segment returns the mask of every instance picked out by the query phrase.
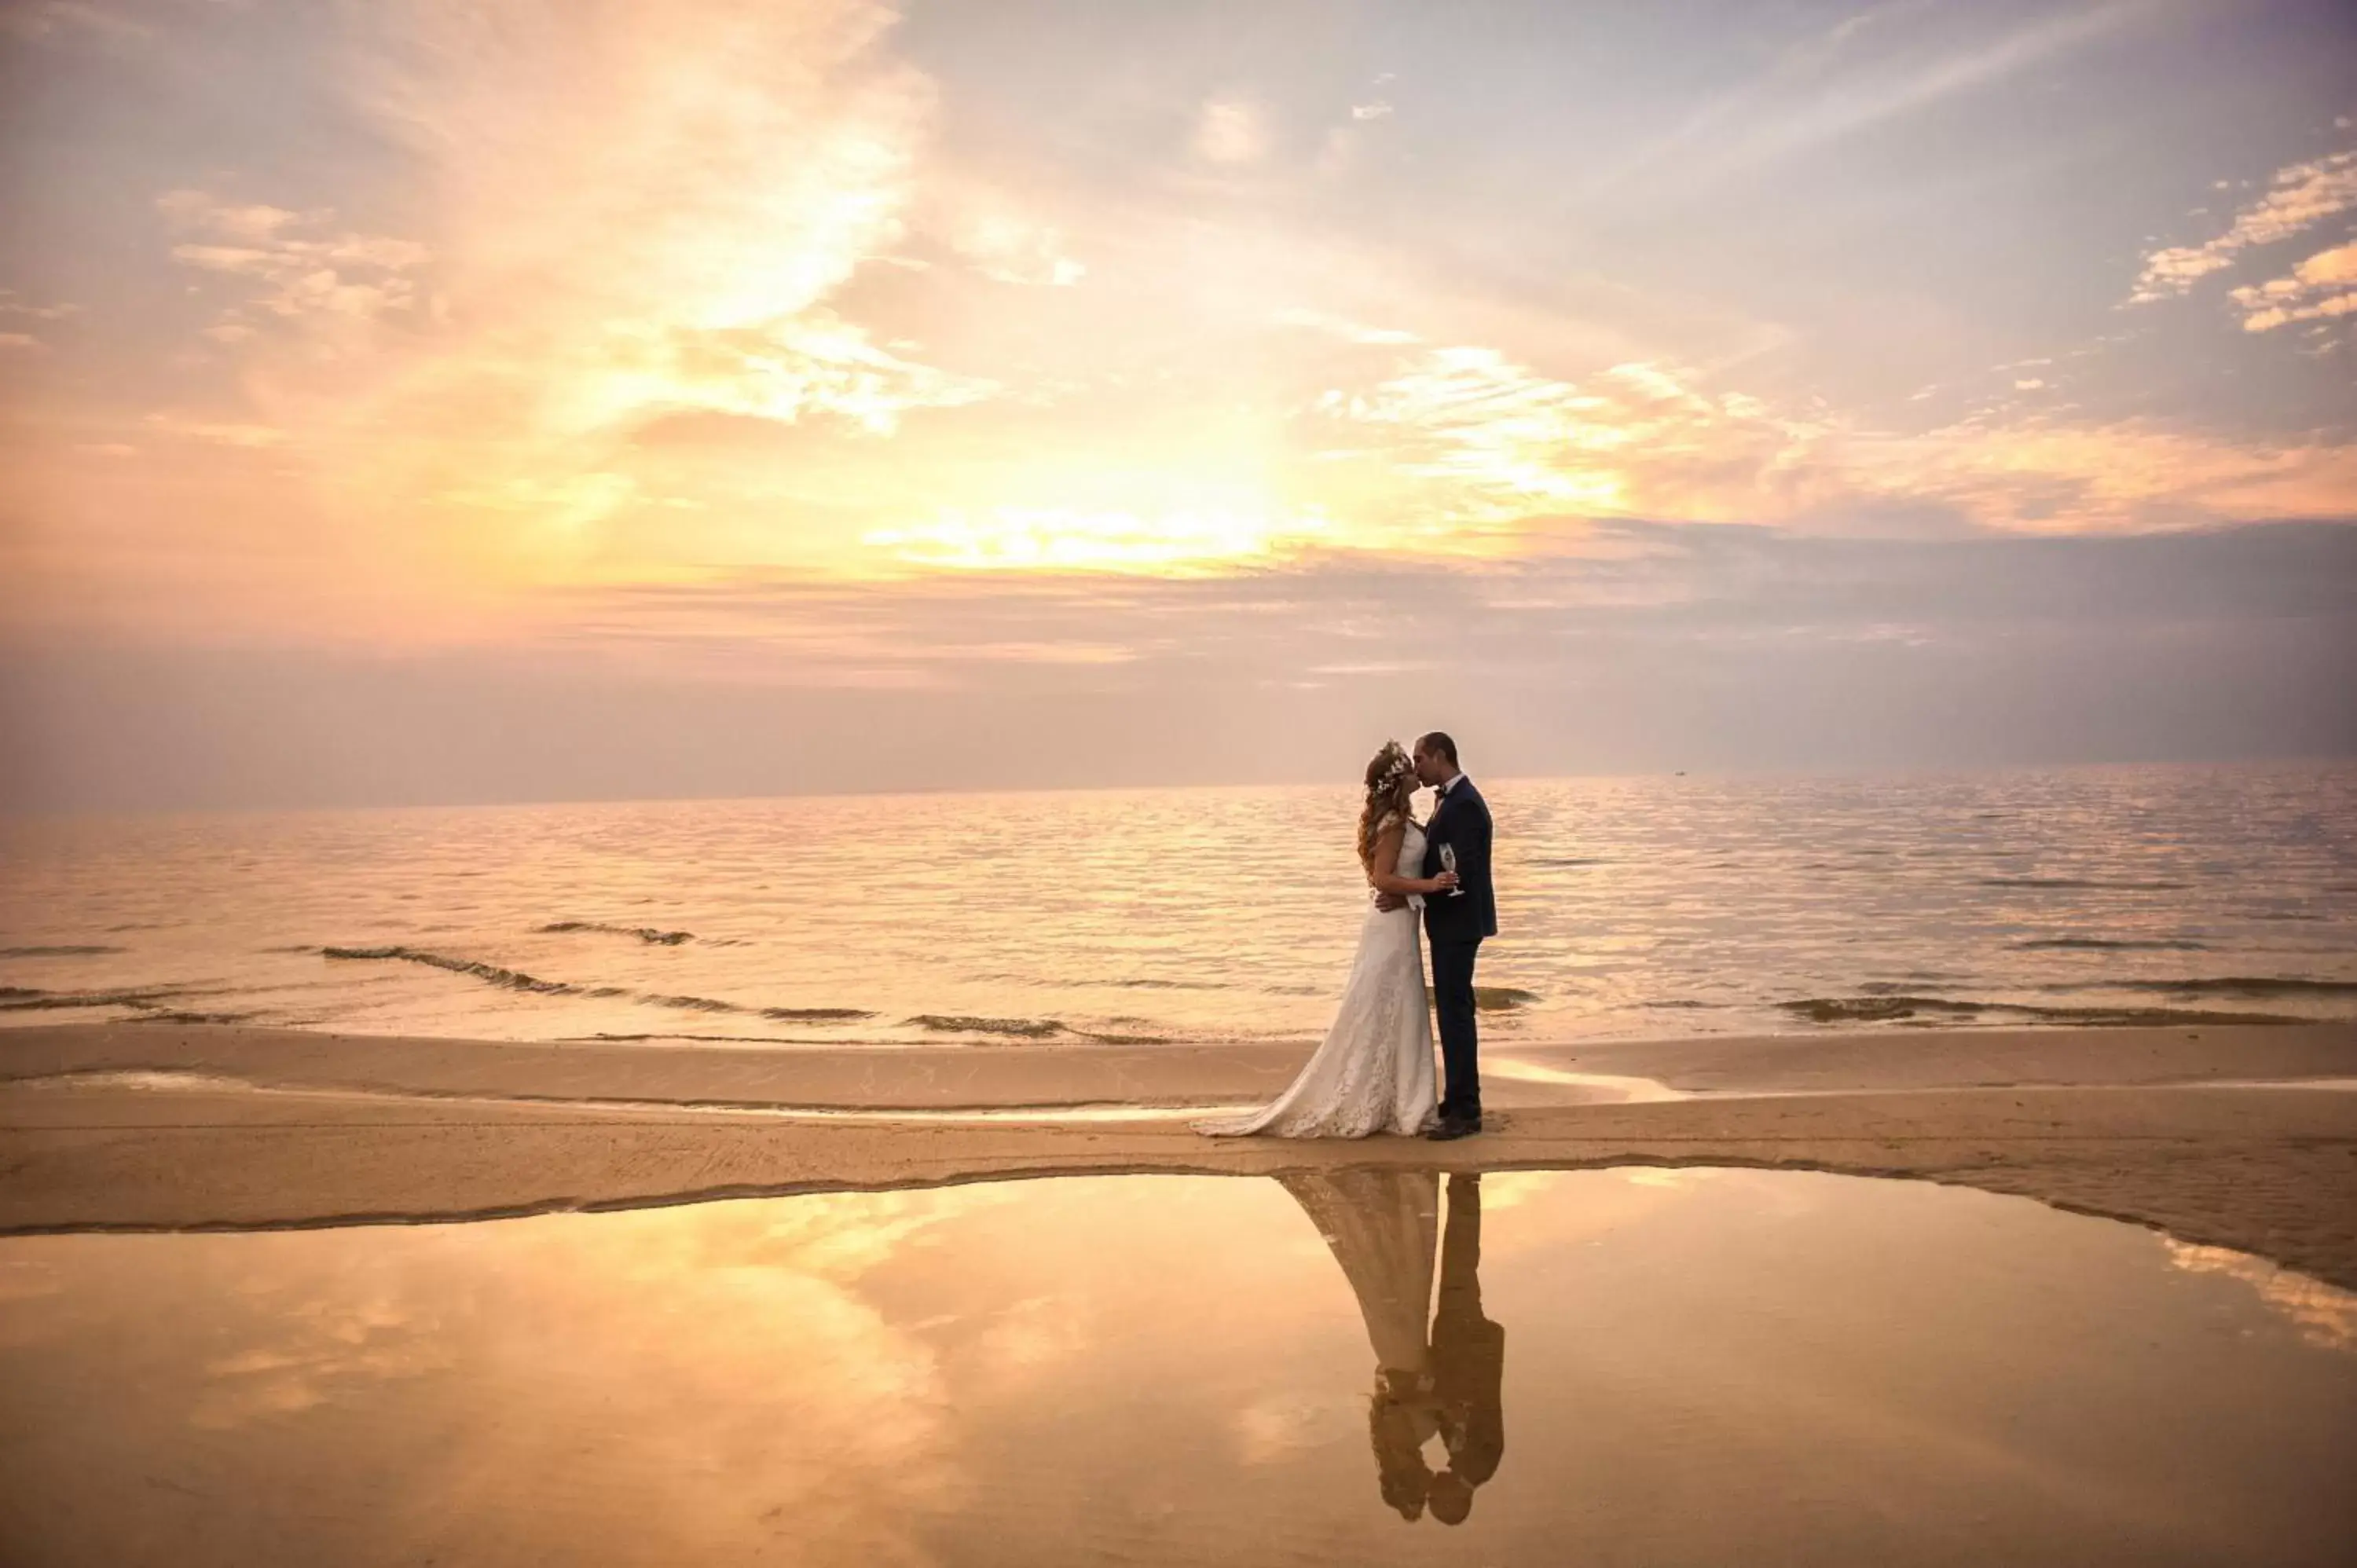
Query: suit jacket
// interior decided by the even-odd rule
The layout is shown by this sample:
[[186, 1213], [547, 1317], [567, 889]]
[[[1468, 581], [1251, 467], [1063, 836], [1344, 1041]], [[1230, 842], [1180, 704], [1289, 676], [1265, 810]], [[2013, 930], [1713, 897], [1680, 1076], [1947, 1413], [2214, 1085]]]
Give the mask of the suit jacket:
[[1421, 875], [1430, 878], [1445, 869], [1439, 854], [1444, 843], [1453, 848], [1462, 897], [1436, 893], [1424, 898], [1426, 936], [1432, 941], [1473, 941], [1497, 934], [1496, 905], [1491, 875], [1492, 822], [1486, 802], [1469, 779], [1462, 777], [1443, 798], [1426, 830], [1427, 843]]

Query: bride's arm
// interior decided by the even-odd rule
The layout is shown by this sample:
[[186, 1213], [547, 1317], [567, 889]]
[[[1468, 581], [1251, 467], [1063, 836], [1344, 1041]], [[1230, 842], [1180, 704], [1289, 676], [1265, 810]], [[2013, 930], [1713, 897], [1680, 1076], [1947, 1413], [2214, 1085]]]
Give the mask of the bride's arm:
[[1402, 877], [1386, 868], [1396, 865], [1405, 830], [1405, 822], [1389, 827], [1378, 838], [1367, 873], [1369, 884], [1378, 893], [1401, 895], [1427, 895], [1444, 892], [1456, 884], [1455, 875], [1446, 872], [1434, 878]]

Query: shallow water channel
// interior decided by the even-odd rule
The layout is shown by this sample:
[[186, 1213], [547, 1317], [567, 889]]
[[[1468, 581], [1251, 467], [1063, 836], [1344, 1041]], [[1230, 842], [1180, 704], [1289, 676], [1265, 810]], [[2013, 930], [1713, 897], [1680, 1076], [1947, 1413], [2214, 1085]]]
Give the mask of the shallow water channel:
[[13, 1563], [2337, 1563], [2357, 1543], [2347, 1459], [2357, 1443], [2357, 1298], [2255, 1259], [1971, 1190], [1799, 1173], [1631, 1169], [1471, 1176], [1358, 1169], [1273, 1178], [1113, 1176], [806, 1196], [469, 1224], [238, 1234], [36, 1236], [0, 1241], [0, 1557]]

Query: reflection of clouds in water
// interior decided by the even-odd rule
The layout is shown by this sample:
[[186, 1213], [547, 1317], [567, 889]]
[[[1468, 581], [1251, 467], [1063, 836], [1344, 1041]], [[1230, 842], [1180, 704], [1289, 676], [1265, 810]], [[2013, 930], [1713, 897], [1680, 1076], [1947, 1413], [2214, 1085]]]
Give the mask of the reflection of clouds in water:
[[[2347, 1353], [2305, 1343], [2271, 1312], [2348, 1299], [2231, 1252], [2179, 1248], [2015, 1198], [1813, 1174], [1621, 1169], [1447, 1177], [1400, 1170], [1300, 1180], [1126, 1176], [753, 1202], [473, 1225], [269, 1235], [20, 1238], [1, 1250], [61, 1285], [0, 1312], [15, 1489], [34, 1500], [39, 1561], [795, 1563], [920, 1564], [948, 1558], [1135, 1560], [1168, 1548], [1206, 1562], [1394, 1561], [1401, 1519], [1485, 1532], [1489, 1561], [1552, 1562], [1617, 1539], [1700, 1562], [1821, 1530], [1865, 1489], [1888, 1502], [1831, 1556], [1884, 1561], [1884, 1520], [1946, 1520], [1963, 1499], [2009, 1529], [2116, 1545], [2133, 1520], [2236, 1543], [2282, 1498], [2323, 1495], [2330, 1457], [2306, 1443], [2345, 1427]], [[1717, 1534], [1667, 1536], [1644, 1502], [1662, 1477], [1718, 1487], [1740, 1503]], [[2160, 1483], [2182, 1463], [2209, 1466], [2190, 1502]], [[1776, 1188], [1793, 1190], [1794, 1220], [1763, 1230]]]
[[1485, 1173], [1483, 1180], [1484, 1208], [1492, 1212], [1518, 1206], [1560, 1185], [1564, 1173], [1539, 1171]]
[[[498, 1541], [516, 1530], [514, 1477], [532, 1476], [557, 1506], [530, 1524], [533, 1547], [554, 1560], [630, 1562], [738, 1560], [793, 1540], [861, 1542], [857, 1562], [921, 1562], [915, 1519], [971, 1501], [952, 1398], [952, 1375], [932, 1346], [860, 1294], [860, 1281], [946, 1221], [1014, 1198], [1011, 1187], [815, 1196], [786, 1203], [727, 1203], [548, 1221], [244, 1237], [227, 1247], [184, 1249], [169, 1237], [113, 1241], [115, 1263], [81, 1275], [40, 1306], [26, 1343], [65, 1344], [139, 1294], [207, 1303], [204, 1357], [176, 1387], [145, 1374], [157, 1420], [210, 1431], [308, 1497], [305, 1544], [332, 1561], [355, 1536], [411, 1543], [423, 1557], [447, 1541]], [[995, 1358], [1017, 1364], [1060, 1348], [1038, 1311], [1013, 1310]], [[317, 1467], [354, 1440], [349, 1423], [366, 1411], [377, 1480]], [[156, 1343], [143, 1315], [119, 1322], [135, 1359]]]
[[2161, 1238], [2170, 1264], [2188, 1273], [2223, 1274], [2246, 1283], [2265, 1305], [2288, 1321], [2307, 1342], [2330, 1348], [2357, 1351], [2357, 1295], [2255, 1256], [2221, 1248], [2189, 1244], [2166, 1237]]
[[1092, 1338], [1075, 1303], [1062, 1298], [1035, 1297], [1011, 1304], [996, 1314], [996, 1320], [976, 1338], [975, 1348], [981, 1360], [995, 1370], [1019, 1371], [1063, 1359], [1086, 1349]]
[[1624, 1172], [1624, 1177], [1632, 1186], [1671, 1190], [1686, 1190], [1711, 1181], [1725, 1174], [1722, 1170], [1705, 1167], [1634, 1167]]
[[1320, 1399], [1297, 1394], [1273, 1394], [1244, 1405], [1234, 1413], [1232, 1428], [1240, 1459], [1247, 1465], [1265, 1465], [1287, 1458], [1299, 1451], [1335, 1442], [1351, 1428], [1364, 1402], [1363, 1396], [1338, 1394]]
[[[543, 1276], [548, 1305], [500, 1311], [497, 1330], [521, 1342], [557, 1316], [577, 1353], [613, 1370], [610, 1382], [575, 1391], [581, 1408], [549, 1423], [556, 1431], [605, 1428], [647, 1434], [617, 1440], [625, 1451], [644, 1444], [644, 1457], [608, 1456], [620, 1474], [668, 1474], [660, 1530], [633, 1523], [632, 1537], [741, 1549], [747, 1533], [823, 1531], [828, 1520], [856, 1540], [856, 1515], [873, 1530], [875, 1497], [834, 1496], [846, 1470], [909, 1504], [955, 1507], [966, 1485], [961, 1469], [944, 1456], [955, 1445], [949, 1380], [935, 1348], [856, 1294], [861, 1281], [894, 1258], [928, 1244], [936, 1228], [1017, 1197], [1011, 1187], [818, 1196], [784, 1204], [726, 1204], [609, 1216], [596, 1225], [552, 1228], [536, 1235], [523, 1273]], [[481, 1460], [507, 1472], [563, 1457], [507, 1452]], [[1039, 1352], [1044, 1337], [1017, 1332], [1004, 1342], [1011, 1359]], [[504, 1430], [484, 1435], [497, 1447], [519, 1445]]]
[[[188, 1413], [189, 1423], [207, 1430], [231, 1431], [269, 1417], [296, 1413], [327, 1402], [340, 1381], [401, 1380], [447, 1369], [454, 1362], [451, 1348], [442, 1339], [443, 1314], [431, 1296], [417, 1300], [414, 1283], [380, 1258], [361, 1257], [351, 1266], [317, 1281], [259, 1274], [233, 1282], [233, 1297], [247, 1309], [231, 1332], [245, 1331], [269, 1339], [215, 1356], [202, 1368], [209, 1381], [198, 1391]], [[270, 1238], [267, 1244], [293, 1257], [284, 1239]]]
[[[281, 1342], [242, 1349], [211, 1359], [202, 1369], [211, 1381], [199, 1391], [188, 1418], [193, 1425], [208, 1430], [231, 1431], [269, 1416], [296, 1413], [327, 1402], [339, 1381], [355, 1379], [375, 1380], [412, 1378], [450, 1368], [455, 1359], [432, 1312], [423, 1324], [382, 1294], [359, 1304], [316, 1300], [296, 1304], [274, 1322]], [[255, 1324], [258, 1331], [270, 1331], [273, 1323]]]
[[693, 1207], [694, 1223], [669, 1225], [645, 1213], [627, 1215], [610, 1236], [599, 1226], [597, 1237], [634, 1270], [666, 1275], [682, 1268], [785, 1267], [846, 1284], [856, 1281], [911, 1246], [929, 1244], [931, 1232], [960, 1217], [1016, 1200], [1009, 1184], [979, 1184], [945, 1188], [808, 1195], [788, 1205], [747, 1202]]
[[[945, 1458], [948, 1395], [933, 1352], [838, 1283], [801, 1272], [777, 1238], [745, 1227], [754, 1256], [720, 1261], [735, 1216], [701, 1239], [711, 1267], [619, 1275], [600, 1268], [602, 1247], [576, 1248], [573, 1236], [550, 1236], [530, 1262], [548, 1273], [472, 1325], [481, 1362], [529, 1383], [535, 1421], [515, 1424], [495, 1419], [505, 1400], [493, 1389], [468, 1390], [459, 1411], [472, 1418], [451, 1448], [447, 1486], [464, 1496], [473, 1477], [561, 1473], [587, 1460], [595, 1466], [565, 1520], [582, 1560], [607, 1555], [609, 1541], [665, 1544], [675, 1562], [736, 1556], [768, 1539], [876, 1528], [877, 1491], [889, 1519], [919, 1501], [954, 1504], [963, 1495], [962, 1473]], [[839, 1485], [845, 1472], [864, 1476], [862, 1498]], [[670, 1250], [660, 1243], [633, 1252], [636, 1262]], [[598, 1452], [581, 1454], [582, 1434], [597, 1434]], [[692, 1230], [676, 1211], [654, 1222]], [[484, 1497], [485, 1511], [496, 1519], [504, 1500]]]
[[[1594, 1171], [1485, 1172], [1481, 1178], [1482, 1206], [1488, 1212], [1539, 1208], [1521, 1223], [1495, 1232], [1485, 1242], [1485, 1254], [1501, 1259], [1541, 1255], [1566, 1247], [1593, 1245], [1615, 1232], [1687, 1204], [1709, 1184], [1735, 1173], [1722, 1169], [1696, 1167], [1613, 1167]], [[1577, 1202], [1562, 1201], [1565, 1191], [1577, 1189]]]
[[0, 1263], [0, 1304], [35, 1299], [58, 1294], [64, 1288], [63, 1281], [55, 1266], [45, 1262], [31, 1260], [15, 1260]]
[[[762, 1323], [791, 1309], [804, 1329], [823, 1328], [847, 1343], [876, 1338], [876, 1315], [817, 1282], [846, 1287], [941, 1223], [970, 1209], [1007, 1200], [1006, 1192], [978, 1187], [952, 1194], [908, 1192], [826, 1195], [785, 1208], [720, 1204], [674, 1216], [658, 1210], [618, 1216], [610, 1224], [557, 1231], [503, 1226], [433, 1237], [426, 1245], [442, 1257], [503, 1251], [502, 1274], [530, 1294], [535, 1283], [554, 1299], [534, 1320], [628, 1339], [644, 1324], [614, 1286], [629, 1285], [643, 1313], [686, 1307], [692, 1294], [699, 1337], [737, 1339], [731, 1353], [753, 1358], [793, 1349], [772, 1342]], [[232, 1287], [254, 1312], [253, 1327], [274, 1340], [214, 1358], [189, 1420], [200, 1427], [221, 1431], [312, 1408], [330, 1400], [339, 1381], [413, 1378], [453, 1366], [449, 1330], [466, 1333], [464, 1304], [441, 1295], [442, 1271], [416, 1269], [405, 1248], [398, 1263], [365, 1252], [331, 1275], [248, 1277]], [[855, 1359], [863, 1397], [899, 1398], [931, 1382], [930, 1357], [920, 1353]], [[478, 1313], [477, 1329], [501, 1337], [507, 1326]], [[603, 1324], [588, 1322], [608, 1305], [621, 1308]]]
[[[1561, 1187], [1570, 1173], [1556, 1171], [1485, 1172], [1482, 1180], [1483, 1206], [1491, 1212], [1519, 1207]], [[1630, 1186], [1668, 1191], [1685, 1191], [1729, 1175], [1724, 1168], [1695, 1166], [1616, 1166], [1616, 1174]]]

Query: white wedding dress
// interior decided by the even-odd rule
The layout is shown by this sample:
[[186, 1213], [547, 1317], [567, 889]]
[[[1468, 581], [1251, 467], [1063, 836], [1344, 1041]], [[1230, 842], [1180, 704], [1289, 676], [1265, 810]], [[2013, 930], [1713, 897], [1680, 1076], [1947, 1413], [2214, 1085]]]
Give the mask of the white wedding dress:
[[[1215, 1137], [1262, 1133], [1290, 1138], [1361, 1137], [1377, 1133], [1418, 1133], [1431, 1124], [1437, 1102], [1436, 1069], [1421, 950], [1418, 899], [1406, 908], [1388, 912], [1370, 908], [1334, 1022], [1323, 1042], [1288, 1089], [1268, 1106], [1244, 1115], [1194, 1122], [1195, 1131]], [[1421, 828], [1410, 822], [1400, 849], [1395, 875], [1421, 877], [1426, 840]]]

